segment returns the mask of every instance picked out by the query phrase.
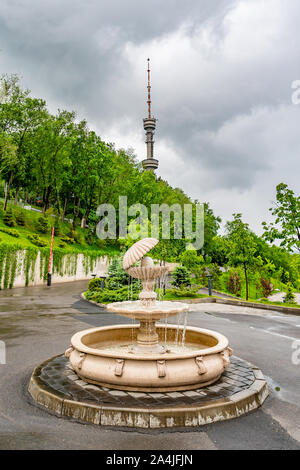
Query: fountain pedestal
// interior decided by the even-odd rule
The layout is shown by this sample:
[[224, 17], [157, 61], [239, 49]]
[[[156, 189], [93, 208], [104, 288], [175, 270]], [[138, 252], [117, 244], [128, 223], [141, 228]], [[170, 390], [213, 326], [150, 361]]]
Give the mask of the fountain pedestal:
[[153, 320], [141, 320], [139, 328], [137, 334], [137, 339], [136, 344], [131, 347], [131, 352], [137, 354], [162, 354], [166, 352], [166, 348], [162, 345], [159, 344], [158, 333], [157, 335], [155, 321]]

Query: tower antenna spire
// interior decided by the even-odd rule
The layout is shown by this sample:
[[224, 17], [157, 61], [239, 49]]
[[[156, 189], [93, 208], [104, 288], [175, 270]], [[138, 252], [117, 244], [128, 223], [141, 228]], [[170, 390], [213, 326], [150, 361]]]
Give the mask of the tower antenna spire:
[[147, 102], [148, 106], [148, 118], [151, 118], [151, 97], [150, 92], [151, 88], [150, 81], [150, 60], [149, 58], [147, 59], [148, 65], [147, 71], [148, 77], [148, 87], [147, 85], [148, 93], [148, 98]]
[[145, 134], [146, 132], [146, 141], [145, 141], [147, 149], [147, 157], [142, 162], [144, 170], [155, 170], [158, 166], [158, 160], [153, 157], [154, 142], [153, 137], [155, 131], [156, 125], [156, 119], [151, 116], [151, 95], [150, 90], [151, 92], [150, 77], [150, 60], [148, 57], [147, 61], [148, 67], [147, 66], [148, 85], [147, 83], [148, 97], [147, 101], [148, 109], [148, 113], [147, 117], [143, 119]]

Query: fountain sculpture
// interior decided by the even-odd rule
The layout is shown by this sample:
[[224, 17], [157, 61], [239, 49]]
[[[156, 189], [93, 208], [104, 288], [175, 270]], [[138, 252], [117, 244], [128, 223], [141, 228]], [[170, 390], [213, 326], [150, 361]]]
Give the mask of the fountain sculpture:
[[[107, 310], [138, 320], [139, 324], [129, 324], [88, 329], [77, 333], [71, 338], [71, 345], [65, 353], [78, 376], [90, 383], [121, 390], [155, 392], [183, 390], [190, 390], [206, 386], [218, 380], [224, 370], [230, 363], [229, 357], [232, 353], [227, 338], [216, 332], [198, 328], [176, 325], [156, 324], [156, 321], [188, 311], [189, 307], [186, 303], [167, 301], [157, 301], [153, 283], [167, 272], [167, 267], [155, 265], [150, 257], [145, 256], [159, 241], [153, 238], [146, 238], [135, 243], [126, 253], [123, 260], [123, 267], [131, 277], [141, 279], [143, 288], [138, 300], [112, 303], [107, 305]], [[140, 266], [135, 265], [140, 261]]]

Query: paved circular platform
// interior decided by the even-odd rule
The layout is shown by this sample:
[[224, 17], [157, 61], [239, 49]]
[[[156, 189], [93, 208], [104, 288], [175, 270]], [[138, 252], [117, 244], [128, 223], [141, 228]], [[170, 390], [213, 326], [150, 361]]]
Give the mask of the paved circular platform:
[[231, 357], [231, 363], [218, 381], [212, 385], [195, 390], [180, 392], [152, 393], [130, 392], [115, 390], [89, 384], [79, 378], [63, 354], [50, 359], [37, 367], [34, 371], [29, 384], [29, 392], [36, 404], [59, 416], [71, 418], [76, 420], [100, 425], [148, 428], [182, 427], [197, 426], [222, 420], [233, 418], [260, 407], [268, 395], [268, 388], [262, 373], [259, 369], [243, 360], [235, 357]]

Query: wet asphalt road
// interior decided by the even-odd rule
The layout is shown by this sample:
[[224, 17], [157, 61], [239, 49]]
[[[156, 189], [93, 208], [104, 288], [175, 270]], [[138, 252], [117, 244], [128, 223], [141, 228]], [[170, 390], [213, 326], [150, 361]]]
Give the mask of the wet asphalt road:
[[296, 340], [300, 341], [300, 316], [287, 315], [216, 304], [193, 305], [189, 317], [188, 324], [211, 329], [216, 329], [227, 336], [236, 355], [259, 366], [267, 377], [272, 392], [262, 408], [238, 419], [190, 429], [159, 431], [140, 431], [106, 428], [81, 424], [53, 416], [32, 405], [26, 392], [28, 382], [32, 371], [35, 366], [50, 357], [63, 352], [69, 344], [70, 338], [75, 332], [89, 327], [120, 323], [126, 323], [126, 319], [117, 315], [104, 313], [97, 307], [82, 300], [79, 294], [87, 288], [87, 281], [52, 285], [52, 288], [42, 287], [20, 288], [0, 292], [0, 339], [6, 343], [7, 365], [0, 365], [0, 449], [105, 449], [110, 450], [143, 449], [154, 450], [235, 449], [300, 449], [300, 365], [293, 364], [292, 357]]

